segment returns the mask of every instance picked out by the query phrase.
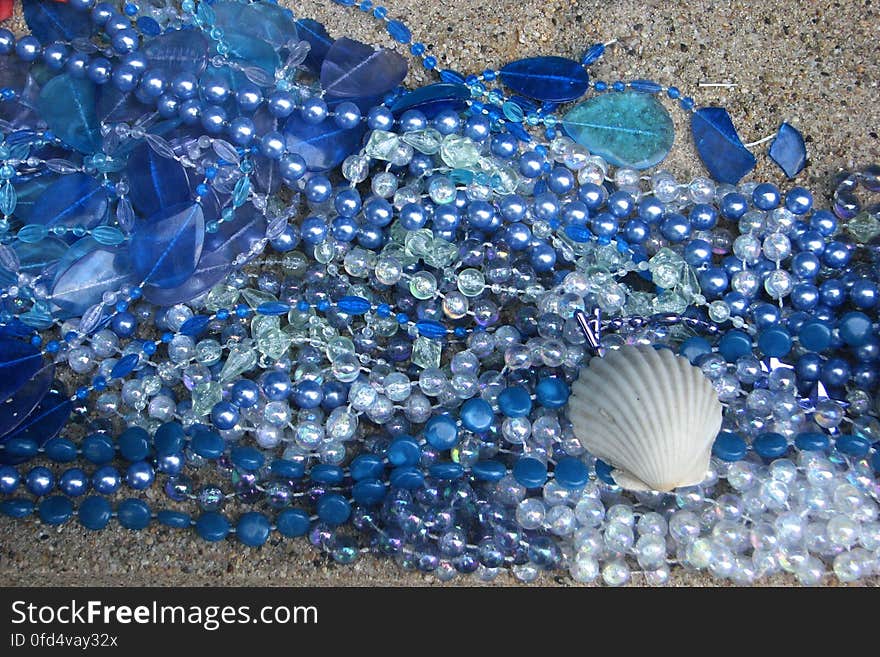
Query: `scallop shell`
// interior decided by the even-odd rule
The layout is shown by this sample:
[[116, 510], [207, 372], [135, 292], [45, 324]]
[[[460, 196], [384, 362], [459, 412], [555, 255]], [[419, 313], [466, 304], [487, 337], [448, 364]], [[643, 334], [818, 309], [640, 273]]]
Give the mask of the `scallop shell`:
[[667, 349], [658, 350], [650, 346], [626, 346], [592, 359], [573, 385], [568, 411], [575, 435], [583, 447], [615, 468], [611, 475], [621, 487], [633, 490], [669, 491], [678, 487], [694, 485], [703, 481], [708, 470], [712, 446], [721, 426], [722, 407], [709, 380], [686, 359]]

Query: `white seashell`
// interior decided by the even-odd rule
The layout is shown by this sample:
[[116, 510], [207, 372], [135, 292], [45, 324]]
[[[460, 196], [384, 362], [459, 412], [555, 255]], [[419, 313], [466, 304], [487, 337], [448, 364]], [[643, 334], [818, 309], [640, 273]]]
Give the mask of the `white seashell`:
[[573, 384], [568, 411], [575, 435], [583, 447], [615, 468], [611, 477], [625, 489], [666, 491], [703, 482], [708, 469], [712, 446], [721, 426], [722, 406], [712, 385], [697, 367], [668, 349], [657, 350], [650, 346], [624, 346], [620, 349], [609, 350], [604, 357], [591, 359], [587, 367], [581, 369], [578, 380]]

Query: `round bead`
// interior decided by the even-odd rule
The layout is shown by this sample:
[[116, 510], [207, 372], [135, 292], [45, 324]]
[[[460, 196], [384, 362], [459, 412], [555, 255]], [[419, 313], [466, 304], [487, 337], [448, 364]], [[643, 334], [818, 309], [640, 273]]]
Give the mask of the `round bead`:
[[210, 511], [202, 514], [196, 521], [195, 528], [199, 536], [206, 541], [211, 542], [218, 542], [226, 538], [231, 529], [229, 521], [221, 513]]
[[480, 398], [475, 398], [469, 400], [462, 405], [460, 413], [462, 424], [468, 430], [478, 433], [482, 433], [487, 431], [491, 427], [494, 420], [494, 414], [490, 405], [484, 400]]
[[242, 515], [238, 520], [236, 527], [236, 537], [244, 544], [251, 547], [259, 547], [265, 544], [269, 538], [270, 530], [270, 524], [268, 519], [262, 513], [256, 512], [249, 512]]
[[110, 504], [105, 498], [98, 496], [91, 496], [84, 499], [80, 505], [78, 511], [79, 520], [82, 525], [88, 529], [93, 530], [100, 530], [107, 526], [112, 515], [112, 509]]
[[548, 474], [547, 467], [543, 462], [537, 459], [529, 457], [523, 457], [518, 459], [513, 468], [513, 475], [516, 481], [526, 488], [538, 488], [546, 482]]
[[724, 461], [733, 462], [741, 460], [745, 457], [747, 450], [747, 445], [744, 439], [737, 434], [727, 431], [722, 431], [715, 440], [712, 451], [715, 456]]

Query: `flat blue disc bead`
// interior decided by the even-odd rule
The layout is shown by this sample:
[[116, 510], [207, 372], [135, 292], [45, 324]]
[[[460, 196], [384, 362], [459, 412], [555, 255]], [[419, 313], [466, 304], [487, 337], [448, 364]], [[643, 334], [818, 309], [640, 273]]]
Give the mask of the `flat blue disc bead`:
[[513, 475], [516, 481], [527, 488], [538, 488], [544, 485], [547, 480], [548, 475], [547, 466], [541, 461], [535, 458], [529, 457], [521, 457], [515, 464], [513, 468]]
[[140, 530], [145, 528], [149, 525], [151, 518], [151, 512], [149, 506], [141, 500], [130, 498], [121, 502], [117, 508], [117, 518], [120, 525], [125, 528], [132, 530]]
[[393, 469], [390, 475], [389, 480], [392, 486], [409, 490], [413, 490], [418, 489], [424, 486], [424, 476], [420, 469], [413, 466], [401, 466]]
[[323, 521], [331, 525], [342, 525], [349, 519], [351, 512], [351, 506], [347, 499], [338, 494], [333, 493], [329, 493], [322, 496], [317, 505], [317, 513], [319, 518]]
[[747, 445], [744, 439], [740, 436], [732, 432], [722, 431], [715, 440], [712, 451], [715, 456], [724, 461], [731, 462], [742, 460], [745, 456], [747, 452]]
[[246, 446], [236, 446], [231, 451], [230, 456], [233, 464], [242, 470], [250, 472], [258, 470], [263, 467], [265, 460], [263, 452], [255, 448]]
[[827, 323], [820, 320], [812, 319], [814, 320], [807, 320], [800, 328], [798, 335], [798, 339], [802, 347], [808, 351], [817, 352], [822, 352], [830, 346], [832, 339], [832, 329]]
[[462, 405], [460, 412], [461, 420], [463, 426], [470, 431], [477, 433], [484, 433], [491, 427], [494, 419], [494, 414], [489, 403], [481, 398], [471, 398]]
[[64, 496], [53, 496], [43, 500], [39, 505], [38, 512], [41, 521], [50, 525], [60, 525], [70, 519], [73, 514], [73, 505], [70, 499]]
[[870, 441], [860, 436], [845, 434], [837, 438], [835, 445], [838, 451], [852, 457], [861, 458], [867, 456], [871, 447]]
[[298, 480], [304, 476], [305, 468], [303, 463], [293, 461], [284, 459], [275, 459], [272, 463], [270, 467], [272, 475], [278, 478]]
[[451, 462], [444, 462], [434, 464], [429, 467], [430, 476], [442, 480], [456, 480], [461, 478], [464, 473], [463, 467], [459, 464]]
[[540, 380], [536, 387], [536, 396], [538, 403], [547, 408], [553, 409], [562, 407], [567, 403], [570, 393], [569, 386], [561, 379], [554, 377], [547, 377]]
[[44, 446], [46, 457], [57, 463], [69, 463], [76, 459], [77, 455], [77, 447], [73, 442], [65, 438], [53, 438], [46, 442]]
[[278, 530], [283, 536], [290, 537], [296, 537], [305, 535], [308, 531], [310, 526], [310, 519], [308, 514], [304, 511], [300, 509], [286, 509], [279, 513], [276, 519], [276, 526]]
[[112, 515], [112, 509], [110, 504], [105, 497], [97, 496], [89, 496], [82, 501], [78, 510], [79, 520], [82, 525], [88, 529], [93, 530], [100, 530], [107, 526]]
[[826, 451], [830, 446], [830, 440], [825, 434], [817, 432], [806, 432], [798, 434], [795, 438], [795, 444], [796, 448], [802, 451]]
[[554, 471], [554, 476], [558, 484], [567, 489], [578, 489], [584, 486], [589, 480], [589, 471], [585, 463], [579, 459], [572, 457], [564, 457], [557, 462]]
[[479, 480], [492, 482], [501, 480], [507, 473], [507, 469], [505, 465], [499, 461], [489, 460], [479, 461], [472, 466], [471, 470], [474, 476]]
[[385, 466], [383, 460], [378, 456], [374, 454], [361, 454], [354, 458], [349, 466], [349, 471], [353, 480], [358, 481], [365, 479], [375, 479], [381, 477], [384, 471]]
[[752, 447], [757, 454], [763, 458], [768, 460], [782, 457], [788, 450], [788, 442], [786, 438], [780, 434], [771, 432], [767, 432], [757, 436], [752, 443]]
[[401, 437], [392, 442], [387, 451], [387, 455], [389, 462], [392, 466], [413, 466], [417, 464], [421, 457], [421, 451], [419, 445], [414, 439], [407, 437]]
[[256, 512], [249, 512], [242, 515], [238, 520], [236, 527], [236, 537], [244, 544], [251, 547], [259, 547], [265, 544], [269, 537], [271, 528], [269, 520], [262, 513]]
[[148, 433], [141, 427], [130, 427], [123, 432], [117, 439], [120, 455], [129, 462], [141, 461], [147, 458], [150, 450], [150, 438]]
[[752, 341], [748, 334], [744, 332], [736, 330], [730, 330], [721, 339], [719, 343], [719, 351], [724, 358], [729, 362], [734, 362], [741, 357], [752, 353]]
[[224, 448], [224, 442], [221, 436], [215, 432], [202, 430], [195, 433], [192, 437], [190, 443], [191, 449], [198, 455], [208, 459], [217, 459], [223, 454]]
[[320, 484], [335, 485], [342, 483], [344, 476], [344, 472], [342, 468], [338, 466], [330, 464], [318, 464], [313, 466], [310, 472], [310, 476], [312, 480]]
[[181, 451], [185, 442], [185, 436], [183, 426], [176, 422], [169, 422], [161, 425], [155, 432], [153, 439], [155, 449], [158, 456], [167, 456], [171, 454], [175, 454]]
[[430, 445], [440, 450], [446, 450], [456, 445], [458, 441], [458, 429], [455, 423], [450, 417], [443, 415], [438, 415], [429, 419], [424, 428], [424, 432], [425, 438]]
[[171, 511], [166, 509], [158, 512], [157, 517], [158, 522], [164, 526], [168, 527], [181, 529], [188, 528], [192, 523], [190, 515], [182, 512]]
[[115, 455], [115, 450], [112, 444], [108, 438], [102, 434], [94, 434], [84, 438], [80, 446], [84, 458], [96, 465], [100, 465], [108, 463], [114, 459]]
[[363, 479], [356, 482], [352, 488], [352, 496], [356, 502], [363, 505], [372, 506], [382, 501], [386, 495], [386, 487], [379, 479]]
[[772, 357], [781, 358], [785, 356], [791, 351], [792, 341], [790, 333], [785, 329], [781, 327], [773, 327], [762, 330], [758, 337], [758, 347], [765, 356]]
[[504, 389], [498, 396], [498, 402], [501, 412], [507, 417], [514, 418], [525, 417], [531, 412], [532, 406], [532, 402], [528, 392], [523, 386], [515, 386]]
[[211, 511], [203, 513], [196, 521], [195, 528], [199, 536], [203, 539], [209, 542], [219, 542], [226, 538], [229, 533], [231, 528], [228, 520], [220, 513]]
[[710, 342], [704, 338], [698, 336], [694, 336], [683, 341], [679, 348], [679, 354], [688, 359], [691, 364], [695, 364], [699, 357], [712, 352], [712, 346]]
[[12, 518], [21, 519], [30, 516], [34, 510], [34, 504], [33, 500], [25, 498], [11, 498], [0, 501], [0, 513]]

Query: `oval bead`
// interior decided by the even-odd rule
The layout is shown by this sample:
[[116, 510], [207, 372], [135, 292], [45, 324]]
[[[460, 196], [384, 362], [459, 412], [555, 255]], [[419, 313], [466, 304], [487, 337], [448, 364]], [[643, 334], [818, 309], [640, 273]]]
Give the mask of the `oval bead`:
[[88, 496], [80, 505], [78, 512], [79, 520], [82, 525], [88, 529], [96, 531], [104, 528], [108, 524], [112, 514], [112, 509], [110, 504], [104, 497], [96, 496]]
[[589, 77], [587, 71], [576, 61], [561, 57], [547, 56], [521, 59], [505, 65], [498, 73], [504, 85], [519, 94], [545, 102], [565, 102], [574, 100], [584, 95], [589, 87]]
[[218, 542], [226, 538], [230, 531], [231, 527], [226, 517], [219, 513], [215, 512], [204, 512], [196, 521], [195, 528], [199, 536], [203, 539], [209, 542]]
[[123, 501], [117, 506], [117, 517], [120, 525], [125, 528], [132, 530], [141, 530], [148, 526], [151, 519], [151, 512], [149, 507], [145, 502], [131, 498]]
[[270, 522], [262, 513], [256, 512], [249, 512], [242, 515], [238, 520], [236, 527], [236, 536], [242, 543], [250, 547], [259, 547], [267, 542], [270, 532]]
[[308, 514], [304, 511], [300, 509], [286, 509], [277, 515], [276, 524], [277, 529], [283, 536], [290, 537], [296, 537], [305, 535], [309, 531], [310, 521]]

